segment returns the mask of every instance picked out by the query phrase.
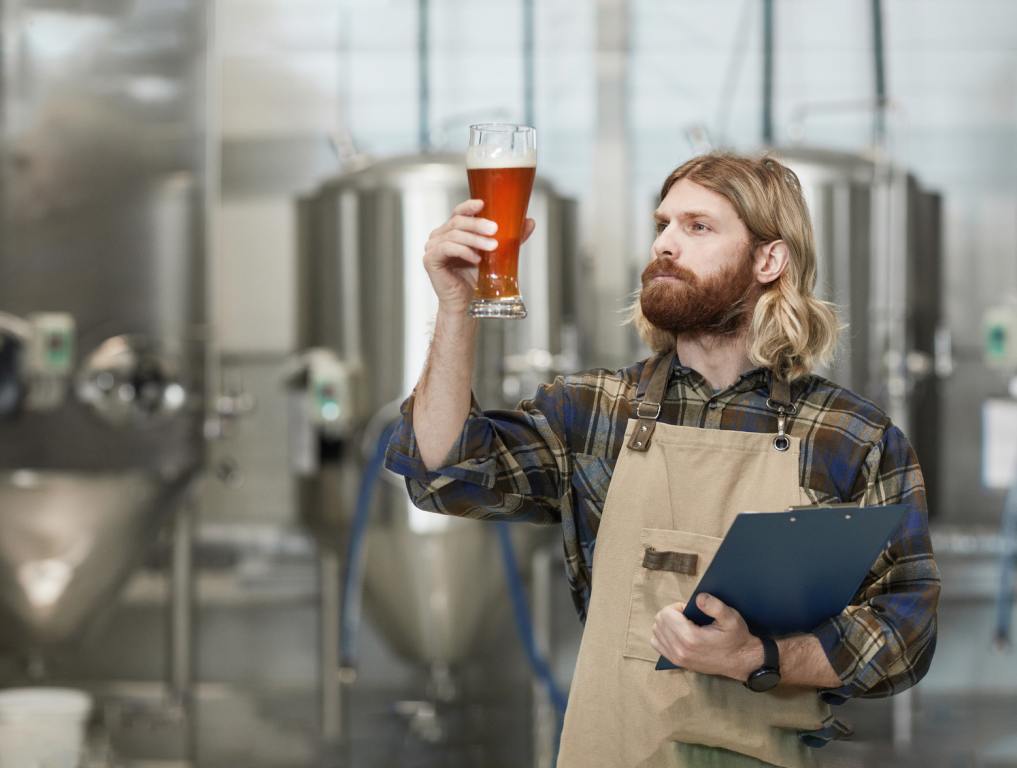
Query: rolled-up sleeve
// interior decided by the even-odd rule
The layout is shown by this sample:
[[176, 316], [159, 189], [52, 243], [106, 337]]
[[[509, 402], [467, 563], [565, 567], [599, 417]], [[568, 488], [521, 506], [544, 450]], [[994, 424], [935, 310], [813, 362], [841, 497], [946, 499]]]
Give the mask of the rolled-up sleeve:
[[413, 428], [414, 394], [401, 405], [401, 415], [388, 446], [385, 465], [390, 470], [405, 477], [407, 489], [414, 504], [420, 508], [434, 512], [478, 519], [506, 519], [543, 523], [560, 522], [562, 498], [569, 493], [571, 465], [565, 431], [567, 403], [564, 379], [558, 376], [551, 384], [542, 385], [533, 398], [520, 402], [514, 410], [481, 410], [475, 398], [471, 396], [471, 408], [459, 437], [438, 469], [429, 472], [420, 456]]
[[814, 630], [833, 668], [843, 683], [842, 687], [822, 691], [820, 696], [832, 703], [839, 703], [853, 697], [884, 697], [898, 693], [916, 684], [928, 672], [935, 649], [940, 578], [929, 536], [925, 485], [915, 453], [900, 430], [891, 425], [868, 455], [860, 476], [856, 497], [867, 505], [904, 504], [907, 509], [904, 520], [870, 571], [853, 601], [841, 614], [827, 621]]

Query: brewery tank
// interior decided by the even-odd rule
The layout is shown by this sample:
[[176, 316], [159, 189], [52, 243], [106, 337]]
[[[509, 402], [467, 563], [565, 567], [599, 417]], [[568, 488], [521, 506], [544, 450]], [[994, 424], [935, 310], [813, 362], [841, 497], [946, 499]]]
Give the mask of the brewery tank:
[[41, 308], [73, 318], [75, 358], [63, 402], [48, 410], [23, 409], [3, 419], [0, 458], [0, 589], [13, 631], [3, 637], [32, 647], [72, 639], [95, 608], [107, 600], [142, 556], [203, 460], [204, 338], [202, 275], [194, 184], [184, 175], [151, 182], [39, 226], [21, 226], [0, 264], [0, 307], [12, 316], [28, 317]]
[[75, 638], [97, 606], [104, 605], [147, 550], [203, 461], [204, 317], [203, 277], [195, 184], [184, 174], [151, 181], [33, 225], [19, 221], [0, 261], [0, 307], [11, 316], [30, 317], [40, 309], [73, 318], [75, 354], [62, 403], [47, 410], [32, 410], [26, 404], [1, 422], [0, 453], [0, 603], [12, 630], [2, 636], [22, 647], [48, 646]]
[[816, 233], [818, 296], [837, 303], [845, 328], [834, 365], [823, 374], [879, 404], [911, 438], [930, 489], [930, 508], [934, 513], [940, 461], [941, 378], [948, 372], [942, 315], [942, 250], [941, 195], [924, 187], [911, 171], [878, 157], [814, 148], [796, 147], [774, 150], [773, 154], [797, 173]]
[[[398, 407], [411, 391], [424, 365], [437, 302], [421, 261], [429, 233], [447, 219], [455, 205], [469, 197], [463, 156], [433, 154], [384, 159], [332, 179], [298, 202], [300, 255], [299, 348], [328, 352], [335, 359], [341, 382], [330, 391], [340, 390], [345, 431], [325, 428], [317, 434], [299, 486], [302, 515], [325, 545], [341, 549], [347, 538], [360, 479], [385, 425], [398, 415]], [[409, 501], [402, 478], [386, 471], [379, 482], [367, 534], [363, 610], [401, 656], [425, 665], [453, 664], [467, 657], [504, 579], [495, 538], [482, 523], [420, 511]], [[575, 367], [574, 297], [577, 283], [575, 249], [575, 204], [538, 176], [526, 214], [538, 221], [534, 236], [521, 248], [520, 288], [530, 316], [523, 320], [486, 320], [480, 322], [473, 390], [482, 408], [506, 407], [533, 393], [538, 383]], [[528, 526], [516, 526], [517, 543], [525, 553]], [[311, 412], [321, 409], [321, 397], [304, 403]], [[323, 425], [320, 413], [311, 418]]]
[[[184, 6], [167, 15], [150, 4], [86, 8], [68, 2], [60, 13], [36, 3], [0, 9], [5, 38], [19, 52], [0, 71], [0, 389], [0, 643], [5, 649], [35, 655], [76, 640], [153, 544], [158, 531], [183, 498], [204, 459], [204, 395], [207, 345], [203, 200], [203, 139], [200, 127], [202, 51], [188, 42], [187, 30], [201, 29], [203, 10]], [[37, 44], [56, 24], [73, 44], [57, 47]], [[137, 40], [156, 30], [167, 43], [156, 56]]]

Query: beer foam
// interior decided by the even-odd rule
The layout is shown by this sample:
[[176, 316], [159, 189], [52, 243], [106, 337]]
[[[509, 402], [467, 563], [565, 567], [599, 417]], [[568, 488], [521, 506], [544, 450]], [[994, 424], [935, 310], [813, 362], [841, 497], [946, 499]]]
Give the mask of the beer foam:
[[520, 154], [514, 153], [508, 148], [489, 145], [474, 145], [467, 148], [466, 159], [466, 168], [471, 169], [500, 168], [519, 168], [536, 167], [536, 149], [530, 149]]

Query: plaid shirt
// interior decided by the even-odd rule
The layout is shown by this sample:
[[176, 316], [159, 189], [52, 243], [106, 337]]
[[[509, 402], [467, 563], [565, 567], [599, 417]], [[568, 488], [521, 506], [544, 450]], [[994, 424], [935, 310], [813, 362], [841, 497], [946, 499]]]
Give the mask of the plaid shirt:
[[[646, 360], [619, 371], [597, 369], [557, 378], [512, 410], [481, 411], [474, 398], [464, 429], [441, 468], [429, 473], [420, 458], [412, 428], [413, 395], [402, 404], [402, 418], [387, 449], [386, 467], [404, 476], [412, 501], [422, 509], [476, 519], [554, 523], [562, 526], [568, 580], [581, 620], [589, 603], [594, 545], [609, 486]], [[940, 580], [929, 537], [924, 481], [915, 455], [903, 433], [873, 404], [823, 378], [811, 375], [795, 382], [791, 392], [798, 413], [788, 418], [787, 432], [800, 438], [800, 485], [814, 503], [906, 504], [906, 518], [870, 571], [850, 606], [814, 630], [843, 686], [822, 692], [832, 704], [857, 696], [877, 697], [895, 694], [915, 684], [929, 668], [935, 646]], [[674, 362], [659, 419], [669, 424], [755, 432], [776, 432], [776, 415], [765, 407], [769, 374], [762, 367], [744, 374], [731, 386], [716, 394], [698, 372]]]

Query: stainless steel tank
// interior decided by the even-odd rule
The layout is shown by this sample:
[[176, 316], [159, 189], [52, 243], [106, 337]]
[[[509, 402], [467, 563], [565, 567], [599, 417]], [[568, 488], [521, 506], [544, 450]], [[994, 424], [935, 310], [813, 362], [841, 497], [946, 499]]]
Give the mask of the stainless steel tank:
[[179, 502], [202, 463], [206, 340], [203, 199], [203, 150], [200, 51], [192, 42], [205, 17], [200, 7], [39, 2], [0, 3], [0, 24], [15, 56], [5, 56], [0, 87], [2, 111], [0, 245], [0, 349], [5, 349], [0, 415], [0, 646], [32, 651], [74, 640], [151, 546], [157, 531]]
[[[320, 437], [301, 492], [301, 510], [326, 544], [343, 546], [367, 453], [374, 449], [382, 424], [396, 416], [399, 403], [409, 394], [423, 368], [437, 303], [421, 262], [428, 234], [447, 219], [455, 205], [469, 197], [463, 156], [425, 155], [384, 160], [334, 179], [300, 202], [301, 244], [300, 347], [330, 350], [344, 368], [354, 404], [346, 439]], [[416, 509], [408, 500], [402, 478], [386, 472], [379, 487], [368, 534], [364, 610], [397, 651], [410, 660], [433, 665], [454, 663], [466, 658], [504, 578], [496, 541], [488, 527], [474, 521], [436, 515]], [[483, 408], [503, 407], [532, 394], [538, 382], [574, 365], [572, 319], [575, 279], [574, 234], [575, 206], [538, 177], [527, 214], [538, 221], [536, 233], [521, 251], [519, 283], [530, 315], [523, 321], [482, 321], [474, 380], [476, 397]]]
[[778, 150], [775, 154], [798, 174], [814, 225], [818, 263], [818, 295], [837, 303], [847, 324], [835, 366], [824, 374], [879, 404], [908, 435], [914, 445], [930, 488], [930, 504], [934, 509], [940, 452], [939, 435], [941, 379], [949, 369], [941, 317], [942, 231], [939, 193], [925, 189], [908, 170], [876, 158], [818, 149], [794, 148]]

